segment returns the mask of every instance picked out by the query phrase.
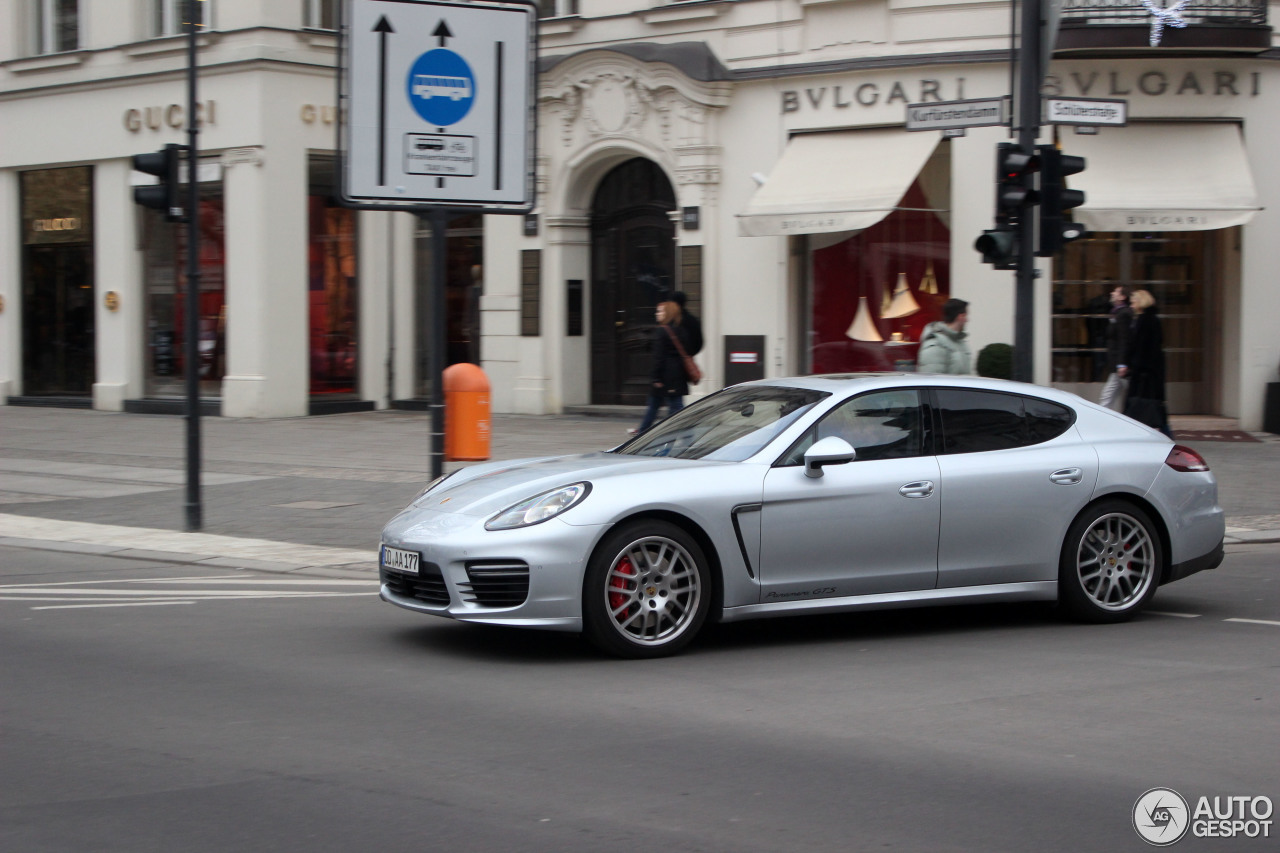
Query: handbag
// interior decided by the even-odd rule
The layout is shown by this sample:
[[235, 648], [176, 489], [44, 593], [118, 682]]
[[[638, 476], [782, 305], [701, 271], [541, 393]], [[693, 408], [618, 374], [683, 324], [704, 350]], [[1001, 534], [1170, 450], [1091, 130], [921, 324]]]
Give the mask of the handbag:
[[687, 379], [690, 384], [697, 384], [702, 378], [702, 374], [700, 369], [692, 357], [686, 354], [681, 343], [669, 325], [664, 325], [664, 329], [666, 330], [677, 350], [682, 360], [685, 374]]

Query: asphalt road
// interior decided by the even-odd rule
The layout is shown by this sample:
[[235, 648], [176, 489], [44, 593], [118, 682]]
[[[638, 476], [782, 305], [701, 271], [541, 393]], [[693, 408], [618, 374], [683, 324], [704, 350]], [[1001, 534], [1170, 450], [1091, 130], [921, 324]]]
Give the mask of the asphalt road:
[[[957, 850], [1116, 851], [1148, 849], [1130, 825], [1134, 801], [1147, 789], [1167, 785], [1186, 796], [1265, 795], [1280, 801], [1280, 642], [1279, 545], [1233, 546], [1223, 567], [1161, 590], [1149, 615], [1117, 627], [1071, 625], [1042, 605], [928, 609], [715, 626], [680, 658], [639, 662], [604, 660], [575, 636], [469, 626], [418, 616], [381, 603], [369, 581], [286, 577], [0, 547], [0, 851], [224, 852], [229, 851], [744, 851]], [[1275, 850], [1273, 840], [1183, 838], [1175, 850]]]

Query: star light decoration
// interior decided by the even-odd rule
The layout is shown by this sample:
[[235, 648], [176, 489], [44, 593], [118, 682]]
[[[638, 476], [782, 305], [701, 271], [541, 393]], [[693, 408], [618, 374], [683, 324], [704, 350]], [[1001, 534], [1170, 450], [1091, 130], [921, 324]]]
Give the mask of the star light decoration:
[[1183, 28], [1187, 27], [1187, 21], [1181, 17], [1180, 13], [1190, 0], [1180, 0], [1172, 5], [1167, 7], [1159, 5], [1151, 0], [1142, 0], [1144, 6], [1154, 17], [1151, 23], [1151, 29], [1149, 39], [1149, 46], [1159, 46], [1165, 25], [1177, 28]]

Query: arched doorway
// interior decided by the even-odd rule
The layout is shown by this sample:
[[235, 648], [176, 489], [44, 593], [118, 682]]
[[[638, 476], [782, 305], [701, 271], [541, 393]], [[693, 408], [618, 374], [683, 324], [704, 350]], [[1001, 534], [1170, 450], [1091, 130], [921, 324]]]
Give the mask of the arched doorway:
[[612, 169], [599, 184], [592, 202], [591, 403], [644, 405], [650, 384], [652, 335], [656, 297], [660, 290], [674, 288], [675, 252], [675, 226], [669, 214], [676, 209], [674, 190], [660, 167], [645, 158], [633, 158]]

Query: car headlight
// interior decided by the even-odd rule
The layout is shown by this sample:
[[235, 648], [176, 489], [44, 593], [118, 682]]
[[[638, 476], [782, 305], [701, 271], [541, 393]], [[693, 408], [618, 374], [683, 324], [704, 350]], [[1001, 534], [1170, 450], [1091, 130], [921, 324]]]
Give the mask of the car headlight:
[[424, 496], [444, 481], [453, 475], [457, 471], [453, 471], [442, 475], [436, 478], [423, 488], [411, 502], [411, 504], [416, 504]]
[[558, 488], [532, 497], [511, 506], [485, 523], [486, 530], [504, 530], [528, 526], [540, 523], [554, 517], [567, 510], [582, 500], [590, 491], [590, 483], [582, 482]]

